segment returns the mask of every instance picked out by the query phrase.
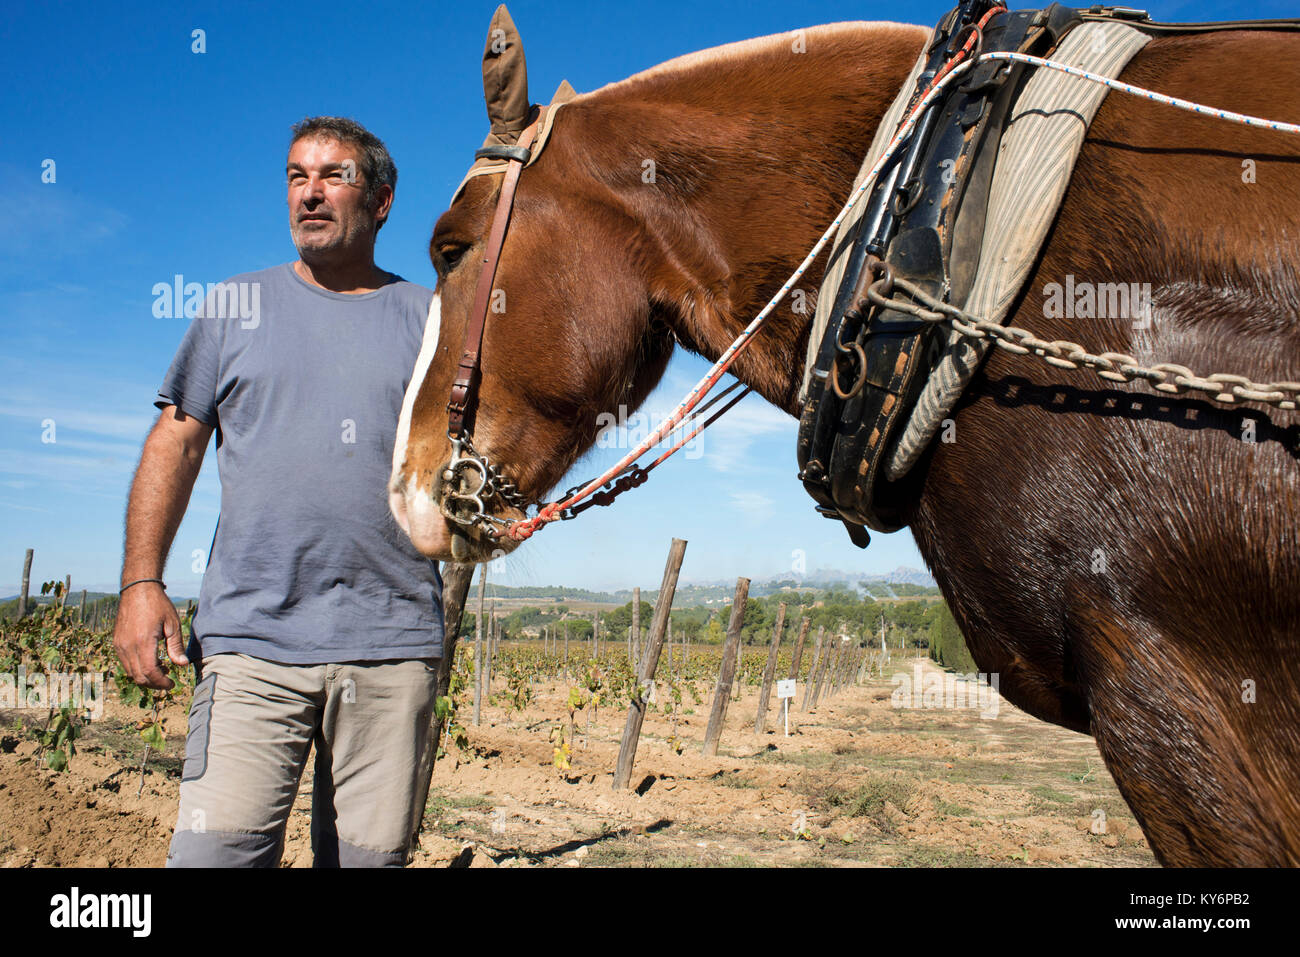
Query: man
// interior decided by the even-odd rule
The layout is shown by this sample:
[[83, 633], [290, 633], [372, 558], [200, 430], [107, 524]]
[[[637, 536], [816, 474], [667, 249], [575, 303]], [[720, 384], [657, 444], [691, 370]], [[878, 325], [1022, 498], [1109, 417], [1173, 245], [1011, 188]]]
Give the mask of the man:
[[[376, 267], [373, 246], [393, 202], [397, 170], [381, 140], [351, 120], [319, 116], [294, 126], [287, 167], [290, 226], [299, 261], [240, 276], [213, 290], [188, 330], [154, 403], [163, 411], [147, 440], [129, 497], [120, 611], [113, 641], [123, 665], [137, 683], [158, 689], [172, 686], [158, 665], [159, 640], [174, 663], [196, 668], [176, 827], [167, 866], [277, 866], [282, 853], [285, 826], [311, 744], [316, 746], [311, 838], [316, 866], [403, 866], [414, 842], [427, 796], [437, 660], [442, 653], [441, 581], [436, 564], [420, 556], [390, 518], [385, 492], [401, 403], [419, 351], [433, 293]], [[189, 647], [182, 652], [178, 617], [161, 581], [165, 561], [214, 429], [223, 497]]]

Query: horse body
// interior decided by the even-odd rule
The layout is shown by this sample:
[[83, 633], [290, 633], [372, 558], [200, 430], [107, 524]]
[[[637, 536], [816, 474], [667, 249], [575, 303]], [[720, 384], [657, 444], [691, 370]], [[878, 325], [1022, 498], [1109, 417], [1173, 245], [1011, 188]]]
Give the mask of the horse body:
[[[1162, 863], [1300, 863], [1300, 712], [1299, 427], [1295, 413], [1225, 408], [1200, 400], [1154, 394], [994, 351], [955, 415], [956, 442], [938, 443], [908, 478], [916, 493], [909, 525], [982, 670], [999, 672], [1003, 695], [1041, 719], [1095, 735], [1106, 762]], [[539, 500], [596, 440], [599, 412], [639, 405], [659, 381], [675, 343], [715, 359], [787, 278], [846, 197], [877, 125], [930, 34], [925, 28], [889, 24], [843, 24], [807, 30], [799, 53], [788, 34], [692, 55], [581, 97], [564, 107], [544, 155], [523, 174], [496, 282], [508, 305], [487, 324], [473, 438], [521, 489]], [[1208, 372], [1238, 372], [1260, 380], [1293, 378], [1300, 359], [1299, 284], [1292, 263], [1300, 217], [1300, 155], [1289, 140], [1112, 93], [1093, 123], [1051, 237], [1010, 321], [1039, 335]], [[460, 555], [479, 561], [515, 544], [453, 530], [437, 511], [442, 469], [449, 456], [445, 407], [500, 177], [477, 177], [435, 227], [430, 250], [439, 272], [440, 332], [410, 387], [391, 488], [399, 521], [426, 555], [448, 561], [457, 535]], [[1295, 57], [1300, 41], [1278, 33], [1155, 38], [1128, 66], [1122, 80], [1232, 110], [1300, 122], [1300, 98], [1265, 66]], [[803, 279], [807, 309], [783, 304], [731, 371], [794, 416], [820, 263]], [[1066, 318], [1045, 307], [1046, 288], [1071, 276], [1075, 283], [1150, 283], [1152, 309], [1146, 329], [1125, 318]], [[1253, 160], [1254, 183], [1243, 181], [1245, 159]]]

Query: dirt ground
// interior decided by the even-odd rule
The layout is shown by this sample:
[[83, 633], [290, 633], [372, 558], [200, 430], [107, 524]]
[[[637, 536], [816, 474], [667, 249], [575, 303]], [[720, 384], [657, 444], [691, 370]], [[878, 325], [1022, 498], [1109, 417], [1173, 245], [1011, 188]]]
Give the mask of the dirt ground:
[[[791, 735], [784, 736], [774, 694], [766, 734], [753, 734], [758, 689], [749, 688], [730, 704], [719, 757], [700, 755], [710, 702], [687, 699], [675, 730], [681, 753], [673, 747], [671, 718], [655, 712], [645, 722], [630, 792], [614, 792], [611, 779], [627, 709], [601, 707], [591, 726], [580, 712], [571, 770], [555, 768], [551, 729], [569, 721], [563, 704], [569, 684], [538, 685], [524, 713], [486, 706], [480, 727], [467, 726], [472, 751], [448, 754], [436, 767], [415, 866], [526, 867], [565, 866], [1154, 866], [1154, 858], [1089, 738], [1035, 720], [1001, 700], [992, 720], [972, 708], [897, 709], [891, 706], [892, 673], [935, 670], [929, 660], [894, 661], [883, 676], [843, 690], [807, 714], [793, 707]], [[179, 705], [167, 717], [166, 753], [150, 755], [140, 790], [143, 745], [132, 723], [138, 715], [109, 700], [104, 718], [88, 727], [66, 773], [34, 766], [35, 742], [14, 730], [17, 712], [0, 712], [0, 866], [162, 866], [176, 816], [185, 716]], [[310, 759], [287, 832], [283, 866], [310, 867]]]

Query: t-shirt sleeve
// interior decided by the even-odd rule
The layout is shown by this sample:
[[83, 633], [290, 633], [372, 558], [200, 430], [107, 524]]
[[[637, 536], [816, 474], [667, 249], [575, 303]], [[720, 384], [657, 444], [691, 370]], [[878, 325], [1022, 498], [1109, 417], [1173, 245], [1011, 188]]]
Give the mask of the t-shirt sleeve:
[[218, 320], [206, 317], [202, 310], [192, 321], [165, 376], [154, 403], [160, 409], [173, 404], [183, 412], [210, 426], [218, 427], [218, 419], [216, 403], [220, 352], [220, 324]]

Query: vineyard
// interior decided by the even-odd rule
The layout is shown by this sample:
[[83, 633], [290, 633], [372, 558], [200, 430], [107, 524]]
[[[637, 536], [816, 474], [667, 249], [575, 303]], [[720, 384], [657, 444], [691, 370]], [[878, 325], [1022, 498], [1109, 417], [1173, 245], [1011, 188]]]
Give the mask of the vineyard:
[[[976, 683], [943, 671], [935, 660], [952, 621], [938, 600], [885, 604], [844, 594], [779, 595], [747, 600], [718, 609], [682, 608], [664, 617], [654, 678], [645, 678], [655, 606], [640, 600], [588, 612], [529, 605], [498, 615], [485, 603], [481, 621], [467, 612], [438, 706], [439, 753], [415, 866], [1036, 865], [1148, 865], [1153, 859], [1090, 739], [1034, 721], [982, 686], [979, 701], [986, 711], [900, 699], [900, 674], [955, 685], [974, 703]], [[86, 625], [53, 581], [44, 590], [55, 599], [21, 620], [0, 622], [0, 675], [75, 675], [86, 693], [72, 702], [59, 701], [53, 684], [0, 685], [0, 865], [160, 866], [174, 826], [191, 672], [173, 667], [170, 693], [142, 691], [125, 679], [112, 652], [111, 629]], [[310, 761], [287, 835], [285, 866], [309, 866]], [[794, 677], [795, 698], [779, 699], [777, 682]], [[636, 723], [636, 741], [627, 757], [629, 729]]]

